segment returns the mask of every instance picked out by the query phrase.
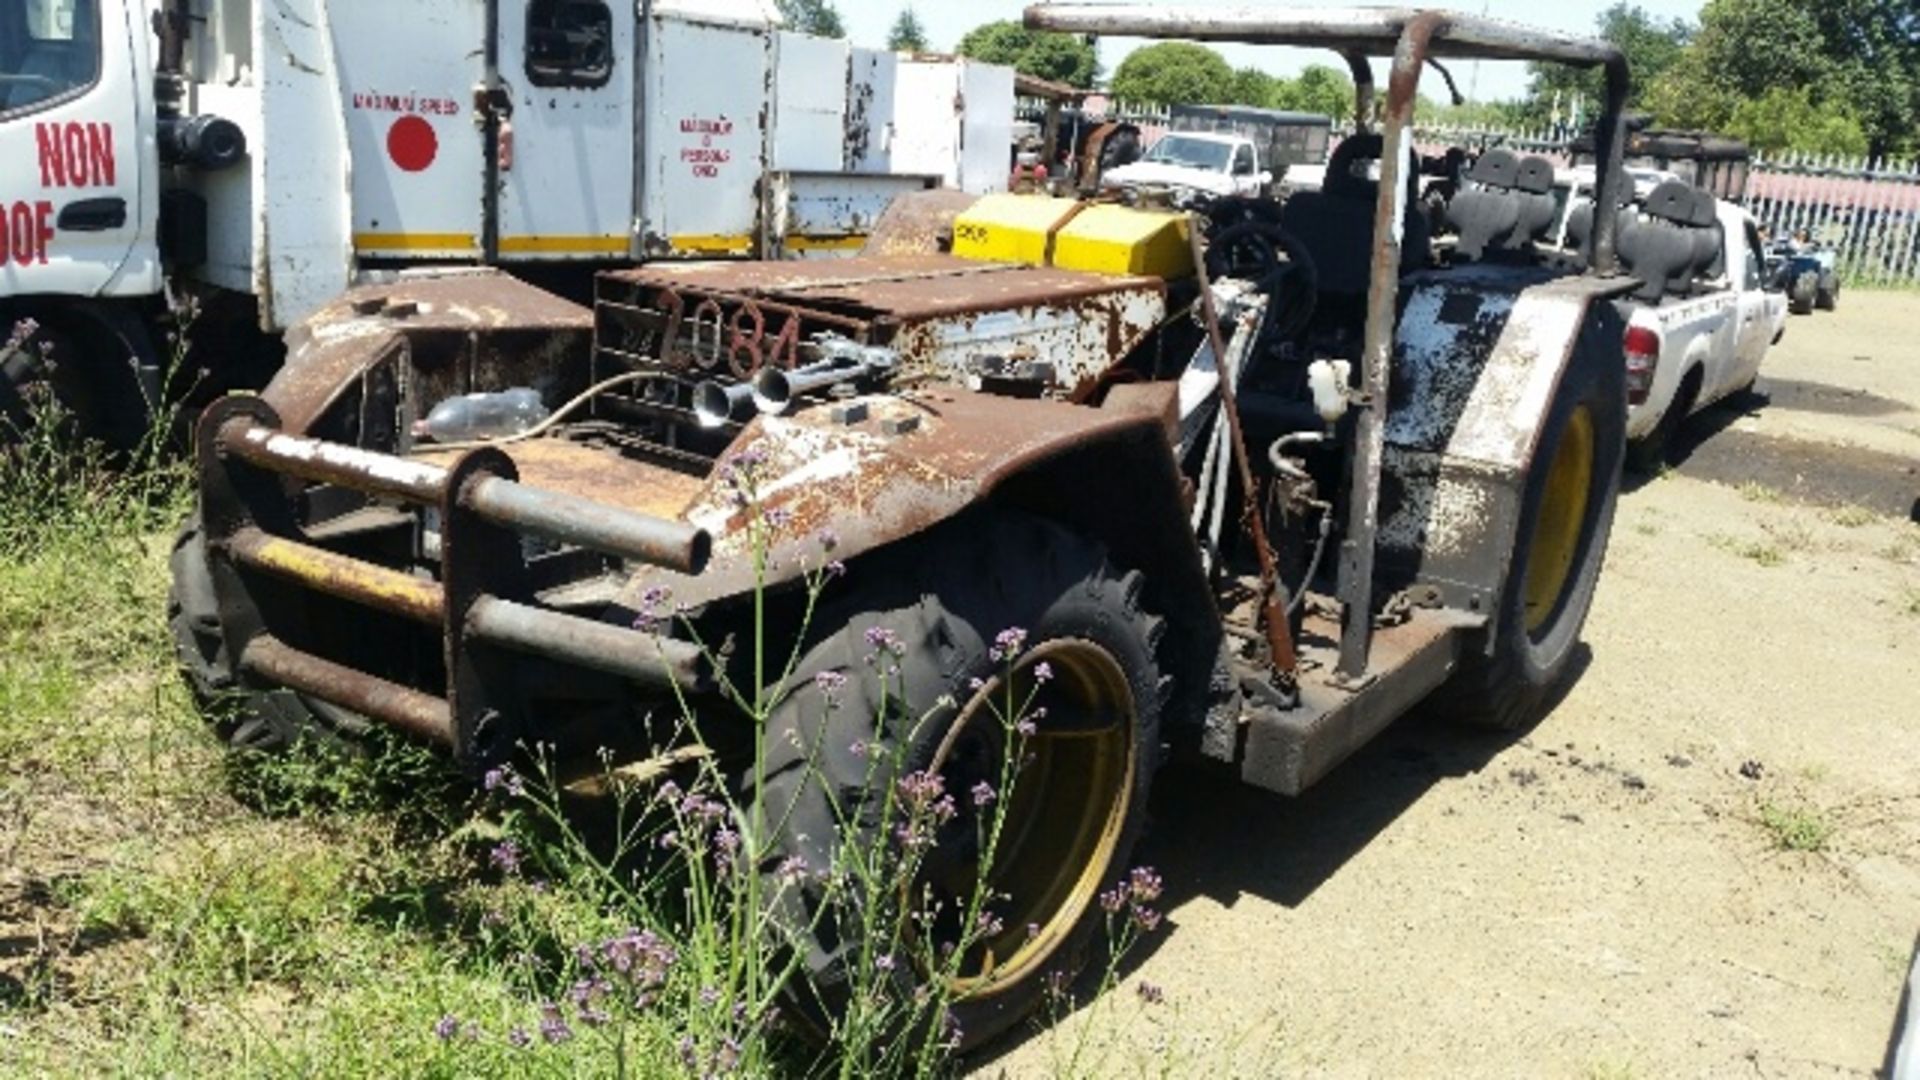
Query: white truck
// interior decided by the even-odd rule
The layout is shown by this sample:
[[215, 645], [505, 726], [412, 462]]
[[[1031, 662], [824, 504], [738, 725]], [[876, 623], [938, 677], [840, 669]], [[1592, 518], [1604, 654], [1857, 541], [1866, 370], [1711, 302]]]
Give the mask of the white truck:
[[423, 265], [494, 264], [583, 297], [594, 268], [664, 258], [803, 257], [852, 251], [894, 194], [942, 184], [980, 194], [1005, 188], [1014, 72], [970, 61], [903, 56], [783, 31], [773, 0], [414, 0], [400, 4], [279, 0], [6, 0], [0, 17], [0, 331], [15, 330], [0, 357], [0, 429], [23, 418], [34, 389], [52, 389], [91, 433], [123, 445], [145, 430], [173, 361], [157, 343], [174, 310], [189, 297], [200, 313], [179, 379], [213, 390], [261, 380], [279, 360], [279, 333], [352, 285]]
[[1170, 130], [1159, 138], [1140, 161], [1105, 172], [1101, 184], [1111, 188], [1171, 188], [1176, 204], [1200, 196], [1256, 196], [1268, 194], [1275, 182], [1295, 167], [1311, 168], [1325, 163], [1330, 139], [1332, 118], [1316, 114], [1231, 105], [1177, 105], [1169, 112]]
[[[1622, 210], [1621, 250], [1643, 285], [1620, 303], [1627, 318], [1625, 339], [1629, 400], [1627, 465], [1641, 472], [1653, 472], [1668, 460], [1675, 434], [1692, 414], [1752, 386], [1768, 349], [1783, 334], [1787, 311], [1786, 295], [1767, 287], [1762, 246], [1753, 218], [1738, 206], [1676, 180], [1659, 183], [1640, 201], [1638, 213]], [[1584, 241], [1577, 208], [1568, 240]]]

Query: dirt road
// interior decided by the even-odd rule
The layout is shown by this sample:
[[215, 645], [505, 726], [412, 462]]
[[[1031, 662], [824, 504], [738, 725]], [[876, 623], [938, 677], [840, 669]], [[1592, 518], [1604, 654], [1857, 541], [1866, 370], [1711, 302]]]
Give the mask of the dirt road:
[[[974, 1064], [981, 1074], [1449, 1076], [1871, 1076], [1881, 1064], [1920, 918], [1920, 525], [1911, 522], [1920, 477], [1920, 296], [1849, 292], [1838, 313], [1795, 318], [1764, 367], [1760, 394], [1695, 422], [1705, 439], [1677, 469], [1625, 494], [1587, 636], [1589, 660], [1565, 699], [1531, 732], [1513, 739], [1466, 734], [1428, 718], [1410, 718], [1299, 801], [1271, 798], [1190, 768], [1162, 774], [1153, 832], [1139, 855], [1168, 881], [1168, 924], [1130, 959], [1122, 993]], [[1143, 981], [1165, 994], [1158, 1005], [1133, 992]]]

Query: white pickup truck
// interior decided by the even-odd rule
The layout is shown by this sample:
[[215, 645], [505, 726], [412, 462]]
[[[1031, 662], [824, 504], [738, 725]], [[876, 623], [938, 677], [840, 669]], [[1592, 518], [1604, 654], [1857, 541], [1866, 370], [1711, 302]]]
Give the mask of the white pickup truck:
[[[1630, 407], [1627, 427], [1629, 467], [1644, 472], [1656, 471], [1668, 460], [1674, 435], [1692, 414], [1753, 385], [1767, 350], [1784, 332], [1788, 304], [1783, 293], [1766, 289], [1763, 250], [1754, 221], [1743, 209], [1675, 179], [1659, 183], [1641, 197], [1637, 209], [1623, 210], [1620, 220], [1620, 254], [1643, 285], [1620, 303], [1628, 325], [1625, 342]], [[1565, 242], [1575, 249], [1585, 242], [1582, 216], [1590, 218], [1590, 204], [1584, 216], [1577, 206], [1567, 222]]]
[[1274, 178], [1254, 141], [1244, 136], [1215, 132], [1175, 131], [1162, 135], [1139, 161], [1107, 171], [1102, 177], [1102, 186], [1123, 188], [1162, 187], [1219, 196], [1261, 194]]

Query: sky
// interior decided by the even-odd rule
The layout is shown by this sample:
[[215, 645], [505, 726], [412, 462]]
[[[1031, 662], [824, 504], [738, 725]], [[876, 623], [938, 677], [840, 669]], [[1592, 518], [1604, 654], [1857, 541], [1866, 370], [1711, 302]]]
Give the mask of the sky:
[[[1597, 18], [1614, 0], [1450, 0], [1440, 1], [1456, 10], [1512, 20], [1561, 31], [1592, 32]], [[911, 4], [925, 28], [933, 50], [951, 50], [968, 30], [982, 23], [1002, 19], [1019, 19], [1028, 0], [912, 0]], [[1524, 63], [1492, 61], [1450, 65], [1462, 93], [1472, 100], [1504, 100], [1523, 96], [1528, 82]], [[1291, 76], [1306, 64], [1318, 62], [1344, 67], [1337, 57], [1325, 50], [1301, 50], [1269, 46], [1217, 45], [1233, 67], [1254, 66], [1276, 75]], [[857, 45], [883, 46], [890, 26], [908, 0], [835, 0], [849, 35]], [[1696, 22], [1703, 0], [1636, 0], [1648, 13], [1661, 20], [1679, 17]], [[1099, 51], [1103, 74], [1109, 74], [1129, 51], [1143, 43], [1136, 39], [1103, 39]], [[1240, 0], [1245, 7], [1347, 7], [1356, 5], [1315, 0]], [[1376, 61], [1376, 79], [1384, 84], [1384, 61]]]

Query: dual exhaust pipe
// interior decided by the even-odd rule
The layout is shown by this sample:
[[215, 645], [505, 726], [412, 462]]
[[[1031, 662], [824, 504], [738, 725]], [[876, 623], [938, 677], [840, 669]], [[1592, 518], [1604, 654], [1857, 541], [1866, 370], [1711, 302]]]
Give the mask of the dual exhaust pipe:
[[713, 380], [703, 381], [694, 388], [692, 405], [701, 427], [714, 428], [747, 415], [749, 403], [760, 413], [775, 415], [786, 413], [798, 399], [839, 385], [872, 380], [889, 374], [897, 364], [897, 355], [889, 348], [861, 345], [841, 338], [822, 341], [818, 348], [825, 358], [805, 366], [784, 370], [767, 365], [749, 382], [726, 384]]

